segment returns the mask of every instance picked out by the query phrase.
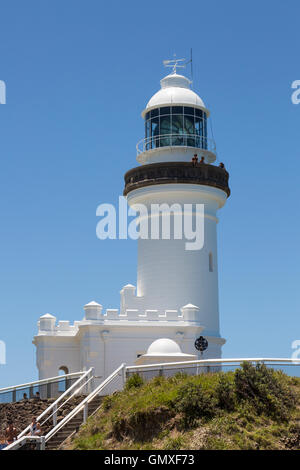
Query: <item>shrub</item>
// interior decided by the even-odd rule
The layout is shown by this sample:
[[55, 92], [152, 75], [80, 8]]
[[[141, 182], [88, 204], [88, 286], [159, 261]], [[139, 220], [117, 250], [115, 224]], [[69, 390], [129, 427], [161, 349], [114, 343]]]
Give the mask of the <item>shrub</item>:
[[112, 397], [108, 395], [109, 396], [105, 396], [102, 403], [103, 407], [104, 410], [106, 411], [110, 409], [112, 407], [113, 403], [113, 399]]
[[255, 366], [245, 361], [241, 368], [236, 370], [234, 376], [237, 400], [240, 402], [248, 401], [252, 404], [258, 413], [263, 413], [276, 419], [280, 419], [287, 420], [291, 410], [295, 405], [295, 398], [292, 392], [284, 383], [280, 374], [260, 363]]
[[234, 384], [228, 375], [222, 374], [221, 373], [219, 381], [216, 387], [216, 395], [218, 402], [218, 406], [222, 409], [229, 411], [233, 411], [235, 408], [236, 399], [235, 396], [235, 388]]
[[195, 425], [197, 419], [202, 417], [211, 418], [214, 414], [214, 407], [212, 402], [212, 398], [204, 392], [201, 386], [194, 383], [188, 383], [183, 385], [178, 389], [178, 393], [174, 403], [175, 410], [183, 415], [183, 422], [185, 426], [190, 426]]
[[162, 376], [155, 376], [150, 383], [156, 387], [160, 387], [164, 383], [166, 379]]
[[133, 388], [137, 388], [141, 387], [144, 383], [144, 381], [142, 377], [139, 374], [135, 373], [137, 374], [133, 374], [126, 382], [125, 389], [128, 390], [132, 389]]

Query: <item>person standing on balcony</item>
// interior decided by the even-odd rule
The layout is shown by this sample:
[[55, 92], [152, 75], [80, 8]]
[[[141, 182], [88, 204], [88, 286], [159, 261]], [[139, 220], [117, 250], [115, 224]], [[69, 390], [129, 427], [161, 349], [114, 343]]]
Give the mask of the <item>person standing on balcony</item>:
[[197, 166], [198, 161], [198, 157], [197, 154], [194, 154], [193, 158], [192, 159], [193, 166]]

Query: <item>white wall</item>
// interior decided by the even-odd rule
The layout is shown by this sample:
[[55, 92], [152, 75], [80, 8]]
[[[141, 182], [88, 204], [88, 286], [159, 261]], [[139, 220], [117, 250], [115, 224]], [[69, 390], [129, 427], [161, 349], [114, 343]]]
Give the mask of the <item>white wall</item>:
[[[146, 204], [150, 213], [150, 205], [166, 203], [170, 205], [174, 203], [187, 204], [204, 204], [205, 217], [204, 222], [204, 247], [197, 251], [189, 251], [185, 249], [186, 239], [178, 240], [138, 240], [137, 296], [141, 298], [145, 309], [158, 309], [161, 313], [168, 309], [179, 309], [188, 303], [192, 303], [200, 308], [199, 321], [205, 327], [208, 334], [219, 335], [218, 284], [217, 239], [217, 210], [224, 205], [228, 195], [219, 189], [207, 186], [182, 184], [168, 184], [147, 187], [132, 191], [128, 196], [129, 205], [141, 203]], [[211, 251], [213, 258], [213, 272], [209, 272], [209, 255]]]

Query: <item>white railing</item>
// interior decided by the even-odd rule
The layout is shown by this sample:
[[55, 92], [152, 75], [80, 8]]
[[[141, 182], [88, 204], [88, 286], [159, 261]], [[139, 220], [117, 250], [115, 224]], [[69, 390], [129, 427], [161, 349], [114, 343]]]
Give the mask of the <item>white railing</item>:
[[[48, 413], [52, 411], [51, 415], [47, 417], [44, 423], [52, 416], [54, 427], [44, 436], [23, 436], [30, 430], [29, 426], [18, 436], [18, 440], [2, 450], [17, 450], [26, 443], [33, 440], [37, 441], [37, 448], [44, 450], [47, 442], [72, 419], [83, 410], [82, 422], [86, 422], [88, 415], [88, 405], [94, 398], [105, 390], [117, 377], [121, 377], [121, 386], [117, 389], [123, 389], [126, 382], [126, 378], [132, 374], [150, 371], [156, 373], [155, 375], [163, 375], [164, 371], [183, 371], [181, 370], [192, 368], [195, 374], [201, 373], [201, 368], [205, 368], [205, 372], [216, 370], [226, 366], [239, 366], [244, 362], [248, 362], [256, 364], [263, 363], [268, 366], [277, 366], [281, 367], [288, 366], [300, 366], [300, 359], [278, 358], [230, 358], [226, 359], [212, 359], [164, 363], [150, 364], [135, 366], [127, 366], [123, 364], [118, 368], [97, 387], [93, 390], [93, 381], [94, 377], [92, 369], [84, 373], [82, 377], [74, 384], [37, 418], [39, 422]], [[57, 423], [56, 418], [58, 409], [77, 393], [85, 386], [90, 387], [92, 391], [65, 417]], [[71, 392], [73, 392], [71, 396], [58, 407], [59, 403]], [[84, 383], [80, 384], [81, 380]]]
[[25, 436], [1, 450], [18, 450], [28, 443], [35, 442], [36, 444], [36, 449], [39, 450], [45, 450], [45, 440], [44, 436]]
[[55, 434], [80, 412], [83, 411], [83, 423], [86, 422], [88, 415], [88, 404], [108, 386], [116, 377], [121, 376], [122, 378], [122, 388], [124, 387], [126, 379], [126, 364], [123, 364], [118, 368], [97, 387], [78, 405], [45, 436], [45, 442], [49, 441]]
[[12, 398], [11, 402], [19, 401], [16, 398], [17, 391], [21, 392], [27, 390], [33, 390], [34, 388], [52, 384], [57, 383], [62, 383], [72, 379], [80, 378], [85, 372], [74, 372], [76, 373], [71, 373], [40, 380], [30, 382], [13, 386], [5, 387], [0, 389], [0, 404], [1, 402], [1, 395], [3, 394], [12, 393]]
[[227, 359], [213, 359], [199, 360], [180, 362], [149, 364], [134, 366], [130, 366], [126, 367], [126, 375], [143, 372], [152, 371], [159, 371], [170, 370], [195, 368], [201, 371], [201, 368], [206, 368], [206, 370], [215, 367], [240, 366], [242, 362], [259, 363], [263, 363], [270, 366], [300, 366], [300, 359], [280, 358], [229, 358]]
[[[88, 389], [83, 392], [86, 393], [90, 393], [93, 387], [92, 381], [94, 380], [93, 368], [91, 368], [87, 371], [82, 373], [81, 377], [72, 385], [54, 402], [43, 412], [37, 417], [37, 421], [43, 426], [52, 416], [54, 428], [57, 424], [57, 414], [60, 408], [61, 408], [71, 399], [75, 396], [78, 395], [81, 390], [86, 387]], [[2, 450], [16, 450], [25, 444], [31, 436], [25, 436], [30, 430], [30, 425], [28, 425], [18, 436], [16, 441], [11, 444]], [[43, 422], [42, 419], [47, 416], [47, 417]], [[68, 397], [65, 401], [65, 399], [68, 395]], [[49, 417], [47, 415], [50, 413]]]
[[144, 152], [162, 147], [186, 147], [199, 148], [208, 152], [216, 153], [216, 145], [214, 140], [206, 137], [195, 134], [163, 134], [161, 135], [148, 137], [140, 140], [136, 145], [137, 155], [139, 155]]

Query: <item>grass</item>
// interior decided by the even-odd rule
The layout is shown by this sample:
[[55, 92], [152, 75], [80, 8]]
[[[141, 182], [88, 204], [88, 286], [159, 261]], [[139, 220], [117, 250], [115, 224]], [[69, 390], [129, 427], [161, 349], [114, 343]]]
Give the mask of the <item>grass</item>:
[[267, 370], [262, 366], [257, 368], [245, 363], [239, 372], [215, 373], [202, 374], [198, 376], [177, 375], [171, 378], [157, 377], [145, 383], [133, 376], [127, 383], [125, 390], [106, 397], [99, 411], [83, 426], [73, 440], [69, 448], [75, 449], [124, 450], [153, 450], [157, 449], [172, 450], [190, 449], [239, 450], [259, 450], [300, 449], [300, 379], [289, 377], [279, 372]]

